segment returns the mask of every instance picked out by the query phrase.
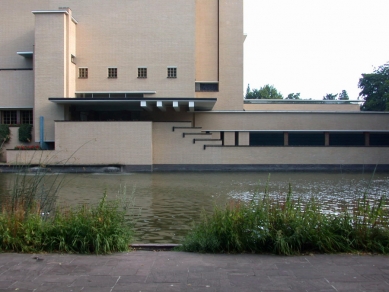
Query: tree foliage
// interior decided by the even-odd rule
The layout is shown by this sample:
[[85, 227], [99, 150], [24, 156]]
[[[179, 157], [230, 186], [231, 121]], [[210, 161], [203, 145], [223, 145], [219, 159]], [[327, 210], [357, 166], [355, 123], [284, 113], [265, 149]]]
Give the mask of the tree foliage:
[[349, 100], [349, 98], [348, 94], [346, 90], [342, 90], [342, 91], [343, 92], [339, 93], [338, 98], [340, 100]]
[[385, 64], [375, 69], [373, 73], [363, 74], [359, 81], [358, 87], [362, 89], [359, 95], [361, 97], [365, 100], [364, 104], [363, 104], [361, 109], [365, 111], [389, 111], [389, 64]]
[[323, 100], [336, 100], [336, 96], [337, 98], [338, 94], [333, 94], [329, 93], [331, 94], [326, 94], [323, 98]]
[[291, 93], [286, 97], [284, 98], [286, 99], [301, 99], [300, 97], [300, 93]]
[[272, 85], [267, 84], [259, 89], [255, 89], [251, 90], [249, 85], [248, 85], [245, 98], [248, 99], [283, 99], [283, 98], [282, 94], [278, 92], [276, 88]]

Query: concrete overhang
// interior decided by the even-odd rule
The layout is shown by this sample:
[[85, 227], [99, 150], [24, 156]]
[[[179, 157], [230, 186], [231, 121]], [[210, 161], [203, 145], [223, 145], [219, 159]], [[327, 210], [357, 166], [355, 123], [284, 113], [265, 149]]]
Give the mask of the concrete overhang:
[[106, 106], [119, 105], [125, 108], [137, 109], [151, 111], [165, 111], [167, 106], [168, 107], [174, 108], [175, 111], [211, 111], [213, 108], [217, 100], [216, 98], [55, 98], [53, 97], [48, 100], [54, 103], [63, 105], [86, 106], [91, 106], [102, 105]]
[[32, 59], [33, 57], [33, 52], [31, 51], [18, 51], [17, 53], [18, 55], [23, 57], [27, 59]]

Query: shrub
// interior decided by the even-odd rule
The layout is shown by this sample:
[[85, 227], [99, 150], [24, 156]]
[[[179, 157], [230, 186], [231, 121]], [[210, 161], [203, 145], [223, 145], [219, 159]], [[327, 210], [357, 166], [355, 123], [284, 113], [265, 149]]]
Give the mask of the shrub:
[[3, 142], [8, 142], [10, 139], [10, 132], [9, 125], [1, 124], [0, 125], [0, 145]]
[[31, 135], [32, 129], [32, 125], [28, 124], [21, 124], [18, 131], [19, 135], [19, 140], [20, 142], [24, 142], [28, 143], [31, 142], [32, 138], [32, 133]]

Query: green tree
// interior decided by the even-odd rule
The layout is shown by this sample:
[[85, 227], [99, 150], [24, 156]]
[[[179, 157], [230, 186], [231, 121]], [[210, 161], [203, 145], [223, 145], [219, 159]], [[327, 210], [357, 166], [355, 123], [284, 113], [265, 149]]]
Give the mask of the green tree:
[[365, 101], [361, 108], [362, 110], [367, 111], [389, 111], [389, 64], [385, 64], [375, 69], [373, 73], [362, 74], [362, 78], [359, 79], [358, 87], [362, 89], [358, 97], [362, 97]]
[[245, 98], [248, 99], [283, 99], [283, 98], [282, 94], [278, 92], [276, 88], [272, 85], [267, 84], [259, 89], [255, 89], [251, 90], [249, 85], [247, 89]]
[[337, 94], [326, 94], [323, 98], [323, 100], [336, 100], [336, 97], [339, 95]]
[[343, 92], [339, 93], [338, 98], [340, 100], [349, 100], [349, 98], [348, 94], [346, 90], [342, 90], [342, 91]]
[[292, 93], [288, 94], [288, 96], [284, 99], [300, 99], [300, 93]]

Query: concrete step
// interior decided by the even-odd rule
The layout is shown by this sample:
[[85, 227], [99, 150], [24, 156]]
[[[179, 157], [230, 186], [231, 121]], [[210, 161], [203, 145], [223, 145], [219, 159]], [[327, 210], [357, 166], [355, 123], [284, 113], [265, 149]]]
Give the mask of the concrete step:
[[177, 130], [182, 130], [189, 131], [191, 130], [198, 131], [202, 129], [202, 127], [179, 127], [173, 126], [172, 129], [173, 132]]
[[222, 145], [222, 140], [220, 139], [195, 139], [197, 138], [193, 139], [193, 144], [198, 143], [196, 142], [201, 142], [212, 143], [214, 146], [214, 144], [218, 145]]
[[185, 138], [187, 136], [207, 136], [212, 137], [212, 133], [208, 133], [202, 132], [192, 133], [184, 132], [183, 134], [183, 138]]

